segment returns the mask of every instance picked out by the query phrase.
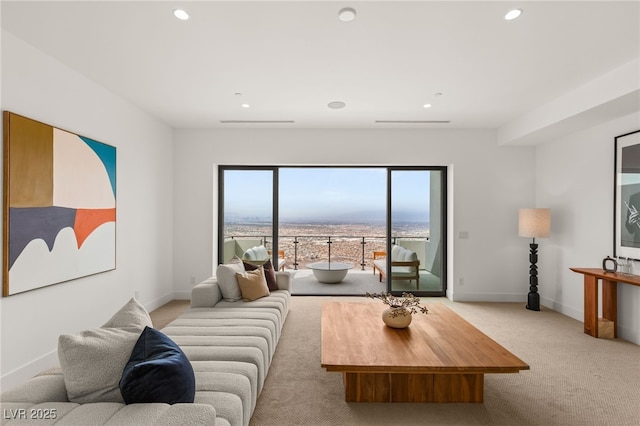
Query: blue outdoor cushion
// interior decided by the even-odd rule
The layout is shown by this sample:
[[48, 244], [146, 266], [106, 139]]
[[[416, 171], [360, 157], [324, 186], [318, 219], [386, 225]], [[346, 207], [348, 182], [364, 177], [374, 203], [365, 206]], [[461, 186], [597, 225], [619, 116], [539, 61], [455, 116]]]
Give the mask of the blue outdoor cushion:
[[141, 403], [165, 403], [169, 404], [182, 403], [193, 403], [195, 395], [195, 375], [191, 364], [184, 353], [176, 343], [160, 331], [146, 326], [136, 343], [128, 362], [124, 369], [119, 385], [122, 396], [126, 404]]

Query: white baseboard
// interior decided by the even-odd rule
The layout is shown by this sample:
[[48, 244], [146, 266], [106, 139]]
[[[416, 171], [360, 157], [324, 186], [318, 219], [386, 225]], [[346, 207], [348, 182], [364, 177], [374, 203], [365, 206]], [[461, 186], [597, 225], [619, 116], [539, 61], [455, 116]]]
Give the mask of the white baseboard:
[[451, 288], [447, 288], [446, 292], [446, 296], [448, 299], [453, 301], [453, 290]]
[[57, 351], [56, 349], [8, 373], [0, 378], [0, 393], [1, 393], [16, 387], [22, 383], [35, 376], [41, 372], [48, 369], [59, 366], [59, 361]]
[[621, 326], [619, 323], [617, 329], [618, 333], [618, 338], [620, 338], [636, 344], [640, 346], [640, 332], [631, 329], [627, 327]]
[[[555, 311], [581, 322], [584, 322], [584, 312], [557, 302], [548, 298], [541, 297], [541, 303], [546, 306]], [[620, 324], [619, 317], [618, 319], [617, 330], [618, 338], [620, 338], [636, 344], [640, 346], [640, 332]]]
[[555, 311], [572, 318], [582, 322], [584, 319], [583, 311], [579, 311], [575, 309], [562, 304], [552, 299], [545, 297], [541, 297], [541, 304]]
[[181, 291], [179, 292], [174, 292], [173, 295], [173, 299], [176, 300], [191, 300], [191, 291]]
[[166, 295], [159, 298], [155, 300], [144, 304], [145, 309], [149, 312], [150, 312], [164, 305], [172, 300], [173, 300], [173, 293], [170, 293]]
[[160, 307], [173, 300], [191, 300], [191, 291], [184, 291], [182, 292], [173, 292], [151, 302], [144, 304], [145, 309], [150, 312]]
[[447, 293], [448, 298], [457, 302], [521, 302], [526, 305], [527, 297], [527, 293], [466, 293], [458, 291], [453, 292], [449, 295], [448, 290]]

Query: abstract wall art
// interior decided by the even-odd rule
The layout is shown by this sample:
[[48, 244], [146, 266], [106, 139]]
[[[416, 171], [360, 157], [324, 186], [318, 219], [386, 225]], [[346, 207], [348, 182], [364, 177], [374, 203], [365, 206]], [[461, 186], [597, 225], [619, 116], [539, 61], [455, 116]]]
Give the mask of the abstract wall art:
[[614, 256], [636, 259], [640, 259], [640, 131], [635, 131], [615, 138], [615, 193], [614, 200]]
[[3, 117], [4, 149], [3, 246], [3, 296], [8, 296], [114, 269], [116, 265], [116, 148], [111, 146], [4, 110]]

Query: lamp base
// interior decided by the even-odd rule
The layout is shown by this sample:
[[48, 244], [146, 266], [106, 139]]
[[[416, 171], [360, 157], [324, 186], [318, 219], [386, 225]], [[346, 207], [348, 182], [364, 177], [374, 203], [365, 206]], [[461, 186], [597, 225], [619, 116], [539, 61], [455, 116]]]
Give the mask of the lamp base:
[[526, 306], [526, 310], [527, 309], [535, 311], [540, 311], [540, 297], [538, 293], [529, 292], [528, 295], [528, 302]]
[[527, 309], [535, 311], [540, 311], [540, 298], [537, 287], [538, 283], [537, 272], [537, 268], [536, 264], [538, 259], [537, 256], [537, 250], [538, 246], [535, 242], [535, 237], [530, 245], [530, 253], [529, 257], [530, 263], [530, 274], [529, 285], [528, 302], [526, 306]]

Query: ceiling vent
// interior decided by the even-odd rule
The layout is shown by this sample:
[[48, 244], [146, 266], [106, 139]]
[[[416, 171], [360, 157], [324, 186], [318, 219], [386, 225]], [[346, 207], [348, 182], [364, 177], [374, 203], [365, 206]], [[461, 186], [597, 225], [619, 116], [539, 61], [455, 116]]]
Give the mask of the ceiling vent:
[[291, 120], [220, 120], [220, 123], [227, 124], [291, 124], [296, 122]]
[[452, 121], [446, 120], [375, 120], [375, 124], [446, 124]]

